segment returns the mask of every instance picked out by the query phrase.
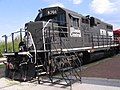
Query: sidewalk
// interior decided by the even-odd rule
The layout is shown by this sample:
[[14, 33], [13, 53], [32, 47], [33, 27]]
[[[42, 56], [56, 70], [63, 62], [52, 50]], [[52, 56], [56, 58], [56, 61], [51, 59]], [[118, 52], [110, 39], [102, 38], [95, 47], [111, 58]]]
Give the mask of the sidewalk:
[[[0, 81], [0, 90], [70, 90], [70, 87], [63, 88], [62, 89], [60, 85], [57, 85], [49, 86], [49, 84], [36, 84], [25, 82], [19, 83], [21, 82], [13, 81], [3, 78], [1, 78]], [[120, 90], [120, 87], [115, 86], [101, 85], [92, 84], [88, 84], [84, 82], [82, 84], [78, 83], [74, 83], [72, 86], [72, 90]], [[112, 83], [111, 81], [113, 80], [107, 80]], [[102, 80], [103, 79], [98, 79], [98, 80]], [[84, 77], [83, 81], [85, 79]], [[97, 78], [95, 79], [97, 80]], [[94, 78], [93, 80], [95, 80]], [[113, 81], [115, 81], [114, 79]], [[120, 84], [120, 81], [119, 82]]]

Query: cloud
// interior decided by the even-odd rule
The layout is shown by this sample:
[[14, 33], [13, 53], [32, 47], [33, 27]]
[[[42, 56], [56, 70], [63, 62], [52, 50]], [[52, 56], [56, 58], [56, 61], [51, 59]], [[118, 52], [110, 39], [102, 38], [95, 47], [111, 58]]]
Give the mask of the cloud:
[[82, 2], [82, 0], [72, 0], [73, 2], [73, 4], [81, 4]]
[[[116, 2], [112, 2], [109, 0], [93, 0], [90, 5], [92, 10], [96, 13], [99, 14], [103, 14], [112, 13], [116, 11], [117, 11]], [[118, 0], [113, 0], [116, 1]]]
[[[71, 2], [73, 4], [77, 4], [75, 5], [80, 4], [81, 4], [83, 0], [65, 0], [62, 2]], [[61, 0], [42, 0], [49, 3], [53, 3], [54, 1], [54, 3], [59, 2], [61, 2]]]
[[53, 7], [57, 6], [61, 7], [65, 7], [62, 3], [58, 2], [56, 3], [50, 4], [49, 7]]

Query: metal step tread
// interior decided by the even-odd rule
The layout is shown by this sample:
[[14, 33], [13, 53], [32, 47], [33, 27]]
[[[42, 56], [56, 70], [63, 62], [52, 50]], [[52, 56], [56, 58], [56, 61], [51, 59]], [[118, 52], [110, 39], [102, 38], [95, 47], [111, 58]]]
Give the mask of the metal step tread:
[[43, 75], [48, 73], [46, 72], [42, 72], [38, 73], [38, 75]]
[[64, 68], [59, 69], [62, 71], [66, 71], [74, 68], [72, 67], [68, 67]]
[[44, 69], [37, 69], [39, 70], [35, 70], [36, 72], [40, 72]]

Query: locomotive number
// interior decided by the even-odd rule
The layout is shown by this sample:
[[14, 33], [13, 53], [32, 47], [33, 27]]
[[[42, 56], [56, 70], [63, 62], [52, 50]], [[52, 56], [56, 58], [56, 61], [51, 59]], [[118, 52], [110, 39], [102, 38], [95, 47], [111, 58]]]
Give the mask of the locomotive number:
[[52, 10], [47, 12], [49, 14], [47, 15], [52, 15], [57, 14], [57, 11], [56, 10]]

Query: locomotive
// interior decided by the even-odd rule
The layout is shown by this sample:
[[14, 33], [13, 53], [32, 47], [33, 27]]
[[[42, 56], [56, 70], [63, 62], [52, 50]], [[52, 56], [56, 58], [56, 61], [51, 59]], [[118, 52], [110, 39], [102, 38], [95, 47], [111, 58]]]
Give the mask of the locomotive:
[[[12, 51], [8, 51], [8, 37], [4, 34], [5, 40], [5, 51], [3, 54], [7, 59], [5, 74], [6, 77], [21, 80], [30, 80], [40, 75], [44, 74], [51, 75], [59, 71], [59, 72], [64, 69], [68, 69], [70, 67], [80, 67], [81, 65], [82, 64], [90, 62], [115, 53], [118, 53], [119, 49], [119, 44], [114, 41], [113, 30], [113, 26], [102, 21], [96, 18], [89, 15], [85, 16], [82, 15], [67, 9], [59, 7], [48, 7], [50, 8], [45, 8], [40, 10], [37, 16], [34, 21], [31, 21], [25, 24], [25, 26], [24, 30], [21, 30], [17, 32], [15, 32], [11, 34], [12, 38], [12, 46], [13, 50]], [[15, 49], [15, 43], [14, 36], [16, 33], [20, 33], [19, 35], [20, 41], [18, 46], [19, 50], [17, 52]], [[23, 38], [23, 34], [24, 32], [24, 36]]]

